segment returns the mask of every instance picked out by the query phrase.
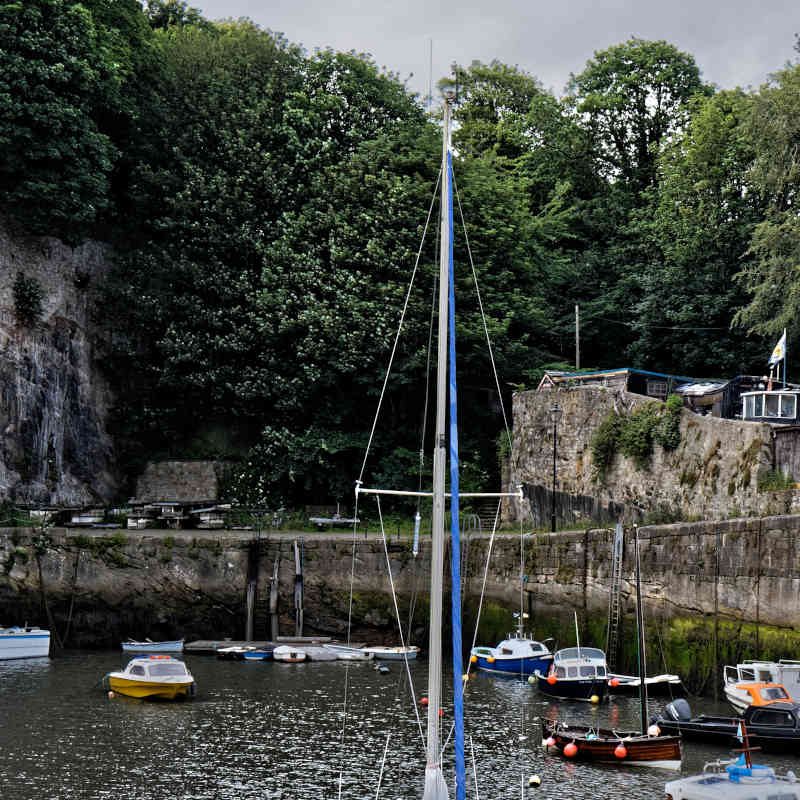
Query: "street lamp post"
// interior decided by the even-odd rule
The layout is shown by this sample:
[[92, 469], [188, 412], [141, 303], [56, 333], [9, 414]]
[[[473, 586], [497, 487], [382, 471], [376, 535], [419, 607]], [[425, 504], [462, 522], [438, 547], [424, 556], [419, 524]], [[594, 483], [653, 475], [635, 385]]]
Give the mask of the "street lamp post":
[[557, 428], [559, 420], [562, 414], [562, 410], [558, 403], [555, 403], [551, 406], [549, 411], [553, 426], [553, 465], [552, 482], [551, 505], [551, 531], [556, 532], [556, 491], [557, 469]]

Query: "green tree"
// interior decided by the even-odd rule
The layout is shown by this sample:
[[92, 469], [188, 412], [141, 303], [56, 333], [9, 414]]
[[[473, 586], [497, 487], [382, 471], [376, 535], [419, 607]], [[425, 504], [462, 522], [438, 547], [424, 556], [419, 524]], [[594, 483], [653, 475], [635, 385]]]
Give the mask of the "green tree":
[[748, 330], [771, 338], [787, 327], [790, 341], [798, 341], [795, 324], [800, 306], [800, 280], [797, 275], [800, 264], [800, 225], [797, 219], [796, 208], [800, 187], [800, 158], [797, 151], [800, 138], [800, 64], [779, 71], [772, 81], [753, 96], [751, 111], [744, 125], [744, 133], [752, 142], [755, 154], [749, 177], [752, 187], [765, 205], [764, 217], [754, 229], [748, 259], [738, 277], [750, 300], [739, 311], [735, 320]]
[[572, 77], [568, 88], [573, 106], [593, 140], [593, 147], [601, 173], [610, 178], [624, 181], [635, 191], [640, 191], [653, 184], [656, 178], [656, 161], [661, 144], [670, 135], [681, 128], [686, 119], [687, 104], [695, 94], [711, 90], [701, 82], [699, 70], [692, 56], [663, 41], [649, 41], [633, 38], [626, 42], [595, 53], [582, 72]]

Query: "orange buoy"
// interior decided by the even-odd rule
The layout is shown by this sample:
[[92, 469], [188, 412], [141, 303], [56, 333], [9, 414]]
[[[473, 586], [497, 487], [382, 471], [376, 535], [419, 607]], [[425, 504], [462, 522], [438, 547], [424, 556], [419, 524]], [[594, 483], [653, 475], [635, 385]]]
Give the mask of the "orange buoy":
[[620, 683], [619, 679], [616, 678], [612, 678], [609, 682], [609, 686], [610, 686], [614, 688], [619, 687]]
[[479, 658], [475, 655], [472, 655], [470, 658], [470, 663], [477, 663], [478, 659]]
[[495, 659], [496, 660], [494, 656], [488, 656], [487, 658], [487, 662], [491, 664], [495, 663]]
[[427, 706], [429, 703], [429, 699], [426, 697], [422, 697], [420, 700], [420, 704], [423, 706]]
[[569, 758], [573, 758], [577, 753], [578, 749], [574, 742], [570, 742], [564, 747], [563, 752], [564, 755]]
[[614, 750], [614, 754], [618, 759], [622, 759], [626, 758], [627, 754], [627, 749], [621, 741]]
[[550, 685], [554, 685], [558, 682], [556, 676], [551, 674], [547, 678], [547, 683]]
[[438, 713], [439, 717], [443, 717], [444, 715], [444, 709], [440, 708]]

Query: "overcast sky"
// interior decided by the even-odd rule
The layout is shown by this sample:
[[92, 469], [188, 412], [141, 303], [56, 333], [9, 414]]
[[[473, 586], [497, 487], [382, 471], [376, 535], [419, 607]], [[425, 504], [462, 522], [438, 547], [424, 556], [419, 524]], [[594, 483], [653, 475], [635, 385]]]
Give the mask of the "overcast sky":
[[449, 64], [496, 60], [514, 64], [538, 77], [544, 86], [561, 96], [571, 73], [579, 73], [593, 52], [633, 37], [667, 40], [695, 57], [705, 79], [721, 87], [758, 87], [775, 71], [799, 56], [793, 49], [795, 32], [800, 31], [800, 2], [796, 0], [617, 0], [469, 0], [447, 4], [433, 0], [349, 0], [189, 0], [189, 5], [200, 8], [207, 18], [248, 17], [263, 27], [283, 33], [291, 42], [303, 45], [309, 53], [324, 47], [370, 53], [378, 64], [398, 73], [412, 89], [424, 94], [428, 88], [430, 44], [433, 40], [433, 82], [449, 72]]

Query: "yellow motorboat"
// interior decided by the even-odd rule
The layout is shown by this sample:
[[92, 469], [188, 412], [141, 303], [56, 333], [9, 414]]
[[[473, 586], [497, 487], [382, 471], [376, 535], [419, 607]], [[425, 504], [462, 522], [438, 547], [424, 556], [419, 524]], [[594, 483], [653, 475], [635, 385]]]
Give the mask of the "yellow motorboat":
[[184, 662], [167, 655], [150, 655], [133, 658], [122, 671], [108, 673], [104, 680], [105, 687], [112, 692], [136, 698], [155, 698], [171, 700], [194, 696], [195, 692], [195, 682]]

